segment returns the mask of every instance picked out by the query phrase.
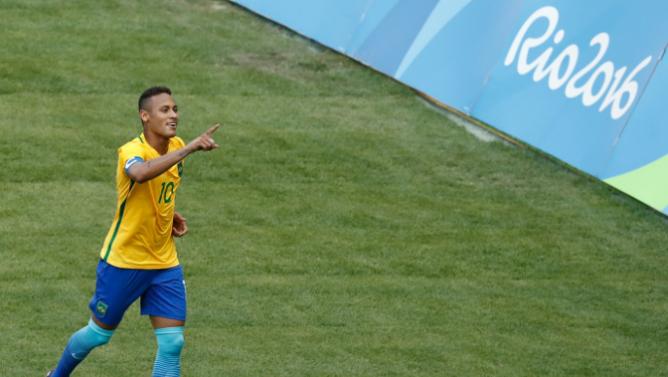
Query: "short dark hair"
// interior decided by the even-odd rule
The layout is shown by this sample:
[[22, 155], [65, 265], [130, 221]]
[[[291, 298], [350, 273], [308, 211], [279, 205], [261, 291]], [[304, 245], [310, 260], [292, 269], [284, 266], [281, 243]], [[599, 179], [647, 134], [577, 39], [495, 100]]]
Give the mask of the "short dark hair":
[[140, 96], [138, 102], [138, 110], [146, 109], [145, 106], [149, 99], [154, 96], [165, 93], [171, 95], [173, 95], [171, 91], [168, 87], [162, 86], [155, 86], [145, 90]]

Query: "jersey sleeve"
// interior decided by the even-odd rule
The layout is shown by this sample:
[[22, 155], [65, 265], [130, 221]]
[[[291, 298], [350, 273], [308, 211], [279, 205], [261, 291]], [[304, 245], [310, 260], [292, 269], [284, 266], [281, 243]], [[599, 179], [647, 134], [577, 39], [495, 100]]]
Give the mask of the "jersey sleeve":
[[144, 162], [146, 158], [145, 154], [145, 150], [141, 146], [134, 143], [129, 143], [119, 148], [118, 152], [119, 156], [119, 164], [121, 164], [126, 175], [128, 174], [128, 169], [132, 166], [138, 163]]

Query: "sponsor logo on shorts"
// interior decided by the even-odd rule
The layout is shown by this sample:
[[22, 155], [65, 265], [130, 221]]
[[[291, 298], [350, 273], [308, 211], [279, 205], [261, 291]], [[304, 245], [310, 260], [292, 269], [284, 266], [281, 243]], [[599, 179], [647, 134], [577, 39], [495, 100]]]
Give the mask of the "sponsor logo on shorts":
[[96, 306], [96, 310], [97, 314], [101, 317], [104, 317], [106, 314], [108, 307], [108, 305], [104, 302], [100, 300], [100, 301], [97, 302]]

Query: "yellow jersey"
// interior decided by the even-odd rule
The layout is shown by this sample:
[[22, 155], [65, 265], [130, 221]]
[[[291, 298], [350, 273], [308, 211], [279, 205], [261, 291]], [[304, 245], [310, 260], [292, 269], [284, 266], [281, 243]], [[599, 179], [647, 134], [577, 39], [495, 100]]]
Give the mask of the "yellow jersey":
[[[117, 197], [116, 214], [101, 249], [100, 257], [108, 263], [118, 268], [147, 269], [163, 269], [179, 265], [175, 244], [172, 235], [172, 228], [176, 193], [179, 187], [183, 169], [183, 160], [157, 177], [142, 183], [137, 183], [127, 176], [127, 170], [132, 164], [160, 157], [159, 153], [149, 144], [143, 134], [120, 147], [118, 151], [118, 162], [116, 175]], [[169, 142], [168, 153], [182, 148], [185, 144], [180, 137], [172, 137]]]

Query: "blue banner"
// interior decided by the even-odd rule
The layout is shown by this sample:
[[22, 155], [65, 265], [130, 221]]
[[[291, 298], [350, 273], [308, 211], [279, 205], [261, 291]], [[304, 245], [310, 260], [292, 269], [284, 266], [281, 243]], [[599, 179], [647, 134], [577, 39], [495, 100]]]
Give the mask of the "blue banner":
[[236, 0], [239, 4], [366, 64], [448, 105], [597, 177], [659, 210], [668, 213], [668, 142], [668, 123], [664, 104], [668, 95], [668, 68], [662, 59], [668, 44], [668, 2], [660, 0], [629, 1], [623, 0], [577, 1], [567, 0], [296, 0]]

